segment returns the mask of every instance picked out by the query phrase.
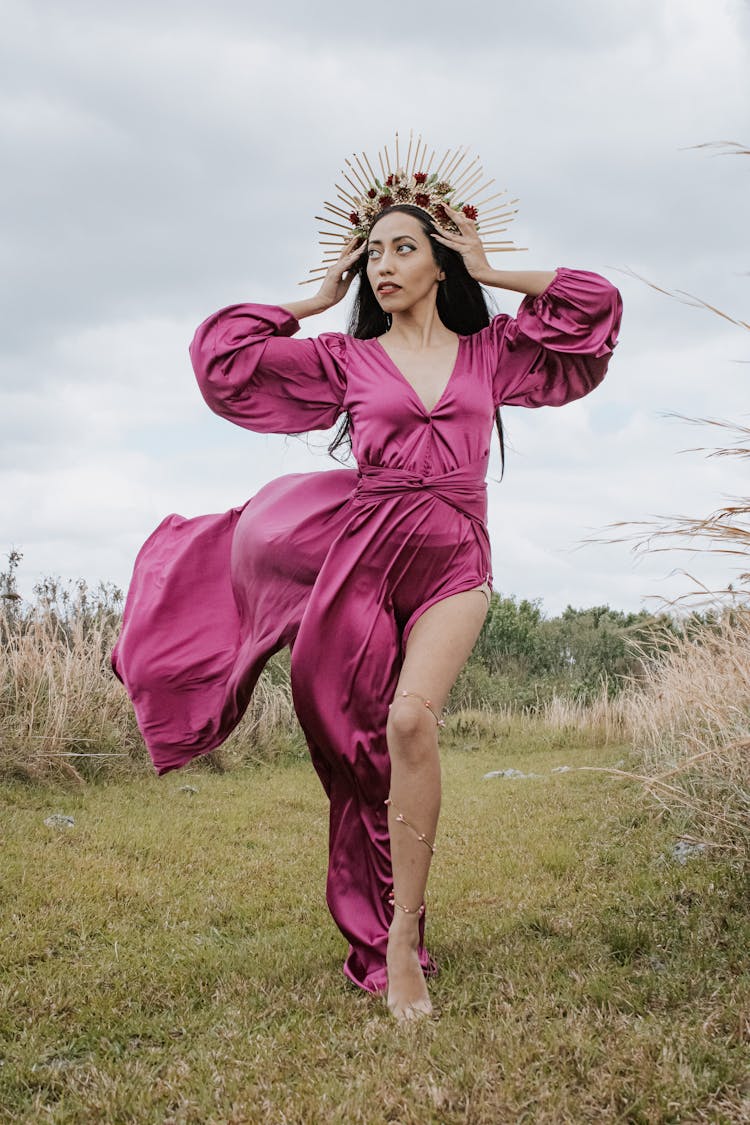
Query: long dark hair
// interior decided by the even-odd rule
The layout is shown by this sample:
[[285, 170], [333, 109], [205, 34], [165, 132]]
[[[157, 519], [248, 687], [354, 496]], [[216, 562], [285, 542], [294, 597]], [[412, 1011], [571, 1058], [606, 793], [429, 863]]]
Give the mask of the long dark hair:
[[[490, 324], [491, 312], [482, 286], [468, 272], [461, 255], [431, 237], [437, 230], [428, 213], [417, 207], [407, 204], [397, 204], [387, 208], [382, 215], [400, 211], [417, 219], [429, 240], [435, 262], [445, 274], [445, 278], [439, 283], [436, 304], [438, 316], [446, 328], [460, 335], [472, 335]], [[355, 265], [355, 295], [347, 327], [348, 334], [360, 339], [368, 339], [385, 334], [390, 326], [390, 316], [384, 312], [377, 300], [367, 276], [368, 257], [365, 252]], [[346, 413], [327, 450], [334, 458], [338, 449], [344, 447], [344, 456], [335, 459], [344, 461], [351, 450], [351, 418]], [[499, 409], [496, 409], [496, 421], [501, 453], [501, 480], [504, 470], [504, 432]]]

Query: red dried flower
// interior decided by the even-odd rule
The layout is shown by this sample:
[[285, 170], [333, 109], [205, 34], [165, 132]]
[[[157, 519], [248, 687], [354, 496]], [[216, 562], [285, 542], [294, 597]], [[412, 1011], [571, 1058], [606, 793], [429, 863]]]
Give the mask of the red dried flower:
[[386, 186], [393, 186], [394, 182], [394, 176], [393, 174], [389, 174], [385, 181]]
[[435, 208], [433, 213], [440, 223], [445, 223], [449, 221], [449, 217], [447, 212], [445, 208], [442, 204], [438, 204]]
[[416, 206], [424, 208], [428, 208], [430, 201], [430, 195], [425, 193], [416, 193], [414, 199]]
[[415, 173], [415, 182], [418, 184], [424, 184], [427, 179], [427, 173], [421, 172], [417, 172], [419, 173]]
[[360, 217], [358, 213], [354, 211], [350, 213], [349, 218], [350, 222], [355, 226], [360, 226]]
[[393, 201], [391, 196], [387, 194], [384, 194], [380, 196], [378, 201], [380, 205], [381, 210], [385, 209], [390, 206], [391, 206]]
[[468, 218], [472, 220], [476, 220], [478, 215], [477, 209], [473, 206], [468, 204], [463, 206], [462, 210], [464, 215]]
[[377, 192], [375, 188], [370, 188], [367, 193], [368, 197], [372, 199], [376, 198]]

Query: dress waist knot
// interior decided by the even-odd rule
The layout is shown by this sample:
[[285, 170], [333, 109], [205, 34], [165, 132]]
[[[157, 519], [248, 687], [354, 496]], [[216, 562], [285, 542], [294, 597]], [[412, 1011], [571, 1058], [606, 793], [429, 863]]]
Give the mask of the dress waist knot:
[[358, 479], [354, 498], [361, 503], [389, 499], [396, 495], [424, 491], [436, 497], [471, 519], [485, 524], [487, 512], [487, 489], [483, 474], [486, 467], [483, 462], [467, 464], [440, 474], [420, 474], [411, 470], [366, 464], [361, 464], [358, 469]]

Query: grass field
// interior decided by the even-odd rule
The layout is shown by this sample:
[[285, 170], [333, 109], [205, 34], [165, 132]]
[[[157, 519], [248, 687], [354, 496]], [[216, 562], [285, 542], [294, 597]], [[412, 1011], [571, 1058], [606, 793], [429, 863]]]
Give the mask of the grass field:
[[[9, 1122], [176, 1123], [422, 1123], [750, 1122], [750, 924], [745, 876], [718, 850], [678, 863], [671, 854], [681, 823], [655, 816], [637, 786], [598, 772], [550, 773], [554, 766], [612, 765], [627, 751], [504, 739], [465, 749], [446, 740], [444, 808], [428, 901], [428, 944], [441, 966], [431, 990], [441, 1018], [400, 1031], [379, 1001], [348, 986], [340, 970], [346, 947], [325, 908], [326, 800], [306, 760], [217, 774], [200, 767], [163, 777], [104, 782], [77, 790], [12, 783], [0, 788], [2, 852], [0, 1039], [0, 1120]], [[510, 767], [543, 775], [535, 779], [481, 779], [488, 770]], [[75, 818], [72, 829], [49, 829], [43, 820], [55, 811]]]

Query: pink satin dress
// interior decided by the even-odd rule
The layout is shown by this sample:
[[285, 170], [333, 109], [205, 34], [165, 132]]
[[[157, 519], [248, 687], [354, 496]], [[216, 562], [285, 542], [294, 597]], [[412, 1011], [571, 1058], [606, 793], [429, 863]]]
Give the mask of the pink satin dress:
[[[456, 363], [437, 404], [429, 411], [378, 341], [329, 332], [312, 339], [293, 339], [299, 323], [281, 307], [243, 303], [222, 309], [201, 324], [189, 349], [200, 389], [211, 410], [250, 431], [294, 434], [331, 427], [343, 411], [349, 411], [356, 468], [287, 475], [265, 486], [241, 508], [190, 519], [171, 514], [154, 531], [137, 556], [112, 666], [132, 698], [140, 728], [158, 773], [165, 773], [220, 745], [242, 717], [261, 671], [273, 652], [290, 645], [293, 700], [317, 772], [330, 800], [330, 848], [326, 901], [350, 947], [344, 970], [351, 981], [371, 992], [383, 991], [392, 881], [386, 811], [390, 771], [385, 725], [409, 634], [420, 614], [441, 599], [492, 580], [485, 479], [497, 406], [559, 406], [588, 394], [602, 380], [617, 339], [622, 307], [618, 290], [596, 273], [560, 268], [542, 295], [524, 298], [515, 319], [502, 313], [475, 335], [460, 337]], [[427, 972], [434, 967], [421, 941], [420, 956]]]

